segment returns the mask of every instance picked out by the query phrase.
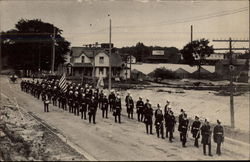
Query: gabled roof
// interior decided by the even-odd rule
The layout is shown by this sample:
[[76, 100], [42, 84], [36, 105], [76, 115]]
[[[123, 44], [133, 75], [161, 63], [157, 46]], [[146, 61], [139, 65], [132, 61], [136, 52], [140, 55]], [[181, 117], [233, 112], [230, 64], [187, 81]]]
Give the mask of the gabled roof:
[[[211, 72], [202, 67], [200, 68], [200, 73], [203, 73], [210, 74]], [[194, 74], [199, 72], [198, 69], [197, 70], [192, 73]]]
[[177, 68], [179, 69], [175, 70], [175, 72], [180, 73], [188, 73], [189, 75], [189, 72], [182, 68]]
[[71, 50], [71, 57], [74, 57], [75, 58], [80, 56], [84, 53], [87, 57], [92, 58], [93, 58], [94, 54], [94, 50], [92, 49], [91, 49], [84, 47], [72, 47]]

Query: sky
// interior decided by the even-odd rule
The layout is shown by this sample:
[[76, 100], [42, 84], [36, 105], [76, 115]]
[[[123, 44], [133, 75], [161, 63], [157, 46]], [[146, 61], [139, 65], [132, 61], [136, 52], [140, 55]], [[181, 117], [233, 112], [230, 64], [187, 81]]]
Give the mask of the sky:
[[[84, 0], [0, 0], [0, 31], [6, 31], [14, 28], [15, 24], [21, 19], [40, 19], [44, 22], [48, 22], [53, 24], [63, 30], [62, 36], [71, 43], [71, 46], [82, 46], [86, 44], [98, 42], [100, 43], [109, 42], [109, 21], [111, 18], [112, 30], [112, 34], [111, 38], [113, 43], [117, 47], [131, 46], [140, 41], [149, 46], [159, 46], [176, 47], [180, 49], [191, 40], [190, 31], [193, 24], [193, 40], [204, 38], [208, 39], [215, 48], [224, 47], [228, 47], [228, 44], [222, 43], [218, 43], [211, 41], [214, 39], [229, 39], [230, 36], [234, 39], [249, 39], [249, 0], [232, 0], [228, 1], [222, 0], [175, 0]], [[234, 43], [233, 47], [248, 47], [247, 43]]]

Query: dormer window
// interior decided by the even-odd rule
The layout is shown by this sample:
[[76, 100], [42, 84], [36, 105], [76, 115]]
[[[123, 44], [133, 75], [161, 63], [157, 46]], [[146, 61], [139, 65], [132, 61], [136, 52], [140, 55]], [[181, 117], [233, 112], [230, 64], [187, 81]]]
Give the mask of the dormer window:
[[99, 63], [102, 64], [104, 63], [104, 57], [99, 57]]

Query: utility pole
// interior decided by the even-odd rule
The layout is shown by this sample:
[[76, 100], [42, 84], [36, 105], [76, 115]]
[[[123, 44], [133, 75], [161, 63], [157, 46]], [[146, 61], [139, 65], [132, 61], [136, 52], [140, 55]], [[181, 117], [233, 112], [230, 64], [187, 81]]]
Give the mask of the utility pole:
[[[111, 66], [112, 68], [111, 61], [111, 56], [112, 58], [111, 51], [111, 17], [110, 19], [109, 23], [110, 21], [109, 35], [109, 85], [108, 89], [109, 87], [109, 92], [111, 92], [111, 76], [112, 78], [111, 73]], [[108, 16], [110, 16], [109, 14]]]
[[130, 80], [131, 78], [131, 62], [132, 64], [131, 59], [131, 52], [130, 55]]
[[233, 72], [234, 68], [233, 61], [232, 50], [241, 50], [245, 48], [232, 48], [232, 42], [249, 42], [249, 40], [232, 40], [230, 37], [229, 40], [212, 40], [215, 42], [229, 42], [229, 48], [223, 48], [213, 49], [216, 50], [229, 50], [229, 72], [230, 82], [229, 86], [230, 90], [230, 109], [231, 123], [231, 127], [234, 128], [235, 128], [234, 111], [234, 102], [233, 93], [234, 89], [233, 80]]
[[55, 28], [54, 28], [52, 42], [52, 57], [51, 70], [51, 74], [54, 74], [54, 69], [55, 55]]
[[193, 25], [191, 25], [191, 44], [193, 40]]

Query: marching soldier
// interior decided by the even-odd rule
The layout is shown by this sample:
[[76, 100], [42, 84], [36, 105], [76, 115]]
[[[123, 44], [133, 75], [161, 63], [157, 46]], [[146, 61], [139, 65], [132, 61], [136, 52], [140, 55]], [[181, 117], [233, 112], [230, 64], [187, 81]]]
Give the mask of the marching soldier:
[[106, 114], [106, 118], [108, 118], [108, 100], [106, 94], [103, 94], [102, 105], [101, 103], [102, 108], [101, 106], [102, 114], [103, 119], [105, 114]]
[[57, 88], [58, 87], [54, 86], [52, 97], [53, 106], [57, 106]]
[[68, 99], [69, 113], [73, 113], [73, 92], [71, 89], [69, 92]]
[[111, 93], [109, 95], [108, 100], [109, 98], [110, 112], [113, 111], [114, 107], [114, 105], [116, 98], [114, 91], [115, 90], [111, 90]]
[[114, 105], [114, 110], [115, 122], [117, 122], [117, 116], [120, 124], [121, 122], [121, 113], [122, 109], [121, 104], [121, 100], [120, 96], [117, 96], [114, 104], [115, 106]]
[[75, 104], [73, 105], [74, 115], [80, 116], [79, 115], [79, 95], [78, 91], [75, 91], [74, 99], [73, 103]]
[[148, 101], [148, 103], [146, 103], [145, 114], [144, 122], [146, 126], [146, 130], [147, 134], [149, 133], [148, 128], [149, 126], [150, 128], [150, 134], [154, 134], [152, 132], [153, 116], [153, 110], [151, 105]]
[[48, 97], [45, 92], [43, 92], [42, 97], [42, 99], [44, 103], [44, 112], [49, 112], [49, 104], [50, 102]]
[[187, 116], [188, 115], [184, 114], [183, 118], [179, 124], [180, 126], [180, 135], [182, 143], [182, 147], [186, 147], [186, 144], [185, 146], [187, 139], [187, 133], [189, 121], [187, 118]]
[[103, 100], [104, 96], [103, 90], [101, 90], [99, 94], [98, 101], [100, 110], [101, 109], [102, 109]]
[[81, 106], [81, 119], [83, 119], [83, 113], [84, 115], [84, 120], [88, 119], [86, 118], [87, 106], [87, 100], [84, 93], [82, 93]]
[[168, 128], [167, 128], [169, 124], [171, 121], [170, 122], [171, 118], [170, 115], [171, 109], [172, 108], [168, 107], [168, 102], [167, 100], [167, 105], [165, 106], [164, 113], [165, 111], [164, 116], [165, 121], [166, 133], [166, 138], [168, 138]]
[[159, 137], [160, 132], [163, 140], [164, 139], [164, 135], [163, 120], [163, 114], [161, 109], [160, 108], [160, 104], [157, 104], [157, 109], [155, 111], [155, 123], [157, 135], [158, 139]]
[[170, 107], [166, 118], [165, 119], [166, 123], [165, 121], [166, 127], [166, 136], [168, 139], [168, 133], [169, 135], [169, 141], [172, 142], [174, 129], [175, 125], [176, 122], [175, 117], [173, 113], [173, 110], [172, 112]]
[[91, 123], [91, 120], [93, 116], [93, 123], [96, 124], [95, 120], [97, 108], [97, 104], [96, 103], [95, 98], [93, 95], [92, 97], [89, 104], [89, 111], [88, 109], [89, 113], [88, 111], [89, 119], [89, 123]]
[[125, 99], [126, 106], [127, 108], [128, 118], [130, 118], [130, 116], [133, 120], [133, 114], [134, 104], [131, 94], [130, 96], [130, 92], [128, 92], [128, 94]]
[[216, 154], [220, 156], [221, 154], [221, 143], [225, 142], [224, 141], [224, 129], [222, 125], [221, 126], [221, 121], [217, 120], [217, 124], [214, 128], [213, 137], [215, 143], [217, 143], [217, 145]]
[[143, 122], [142, 119], [142, 113], [144, 106], [144, 102], [142, 101], [142, 97], [139, 97], [139, 99], [136, 104], [138, 119], [139, 123], [140, 121]]
[[67, 111], [67, 97], [65, 92], [61, 92], [61, 103], [63, 110]]
[[[181, 123], [184, 117], [185, 113], [186, 112], [182, 109], [181, 108], [181, 113], [178, 118], [179, 122], [178, 120], [179, 124], [178, 129], [179, 133], [181, 131], [181, 127], [180, 123]], [[180, 141], [182, 141], [182, 138], [180, 133]]]
[[194, 146], [198, 148], [199, 146], [200, 131], [201, 123], [199, 120], [199, 117], [197, 116], [195, 116], [195, 120], [192, 125], [191, 129], [191, 133], [192, 133], [194, 140], [195, 138]]
[[203, 144], [203, 152], [205, 156], [206, 154], [206, 145], [208, 145], [209, 151], [209, 156], [212, 156], [211, 151], [211, 136], [212, 132], [211, 132], [209, 123], [208, 119], [205, 119], [205, 123], [202, 125], [201, 130], [202, 139], [201, 143]]

